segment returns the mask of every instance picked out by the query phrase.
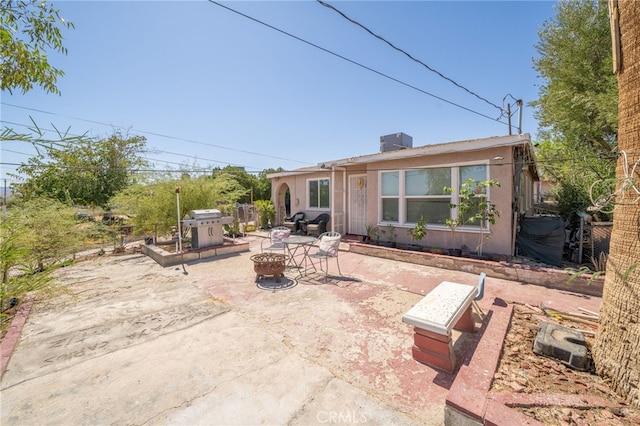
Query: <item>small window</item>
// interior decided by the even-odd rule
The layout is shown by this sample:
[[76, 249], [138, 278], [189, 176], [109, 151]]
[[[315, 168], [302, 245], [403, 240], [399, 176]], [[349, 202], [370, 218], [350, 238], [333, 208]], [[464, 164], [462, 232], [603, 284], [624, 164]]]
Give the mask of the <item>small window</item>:
[[387, 222], [399, 222], [400, 180], [399, 182], [400, 174], [397, 170], [392, 172], [382, 172], [380, 177], [381, 181], [381, 220]]
[[326, 209], [330, 208], [329, 180], [330, 179], [319, 179], [315, 180], [309, 180], [308, 183], [309, 204], [309, 208], [319, 208]]
[[470, 189], [475, 192], [476, 196], [475, 198], [476, 202], [471, 206], [471, 210], [466, 212], [462, 217], [464, 226], [476, 227], [480, 227], [480, 224], [474, 219], [468, 219], [477, 215], [479, 211], [479, 203], [482, 202], [482, 197], [486, 198], [487, 188], [483, 186], [475, 186], [480, 182], [487, 180], [487, 174], [486, 165], [475, 165], [471, 166], [461, 166], [459, 169], [459, 183], [458, 194], [467, 181], [472, 180], [474, 184], [470, 185]]

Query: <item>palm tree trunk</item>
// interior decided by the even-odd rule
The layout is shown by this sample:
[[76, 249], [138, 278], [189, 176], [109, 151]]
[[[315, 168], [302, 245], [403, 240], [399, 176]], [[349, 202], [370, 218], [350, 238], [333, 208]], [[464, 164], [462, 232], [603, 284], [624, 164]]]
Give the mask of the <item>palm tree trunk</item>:
[[[618, 149], [620, 153], [617, 164], [618, 194], [616, 201], [618, 205], [615, 211], [600, 317], [599, 329], [593, 349], [593, 355], [598, 375], [608, 378], [613, 389], [635, 407], [640, 407], [640, 203], [638, 191], [640, 192], [640, 164], [635, 170], [634, 176], [630, 175], [634, 164], [640, 163], [640, 2], [633, 0], [622, 0], [618, 2], [621, 50], [621, 67], [618, 74], [619, 92], [619, 112]], [[624, 161], [623, 152], [628, 156], [628, 162]]]

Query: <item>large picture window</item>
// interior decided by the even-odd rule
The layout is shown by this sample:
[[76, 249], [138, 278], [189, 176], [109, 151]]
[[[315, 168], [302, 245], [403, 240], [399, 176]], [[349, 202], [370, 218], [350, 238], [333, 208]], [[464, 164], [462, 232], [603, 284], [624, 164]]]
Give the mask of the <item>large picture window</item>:
[[308, 180], [308, 190], [309, 198], [308, 202], [309, 208], [327, 209], [330, 208], [330, 196], [329, 179], [319, 179], [315, 180]]
[[[445, 219], [454, 218], [458, 211], [450, 209], [450, 204], [457, 204], [460, 186], [463, 182], [470, 178], [477, 182], [488, 180], [486, 164], [471, 165], [428, 168], [380, 172], [380, 222], [396, 222], [402, 224], [414, 224], [422, 217], [426, 223], [434, 225], [445, 225]], [[445, 187], [457, 188], [453, 193], [446, 191]]]
[[444, 188], [451, 185], [451, 168], [431, 168], [405, 171], [405, 188], [406, 222], [416, 223], [422, 216], [425, 222], [430, 223], [444, 224], [446, 218], [449, 218], [450, 214], [449, 204], [451, 198], [450, 194], [445, 192]]

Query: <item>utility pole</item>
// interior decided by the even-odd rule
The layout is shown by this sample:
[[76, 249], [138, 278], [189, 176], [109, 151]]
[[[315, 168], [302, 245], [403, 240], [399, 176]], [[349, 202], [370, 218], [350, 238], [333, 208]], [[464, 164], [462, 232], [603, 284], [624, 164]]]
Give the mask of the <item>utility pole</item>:
[[520, 99], [516, 101], [516, 103], [518, 106], [519, 110], [518, 129], [518, 133], [521, 134], [522, 134], [522, 116], [523, 110], [522, 112], [523, 107], [523, 103], [522, 99]]
[[[522, 115], [523, 103], [522, 99], [515, 99], [512, 95], [508, 94], [503, 99], [503, 106], [507, 98], [507, 97], [511, 97], [515, 101], [515, 105], [518, 109], [518, 127], [517, 125], [518, 134], [522, 134]], [[511, 104], [506, 102], [506, 115], [508, 120], [509, 134], [512, 135], [512, 117]], [[504, 111], [503, 114], [504, 116]]]
[[182, 230], [181, 222], [180, 205], [180, 197], [179, 199], [180, 187], [176, 185], [175, 189], [177, 208], [177, 214], [178, 236], [178, 253], [182, 253], [182, 236], [181, 238]]

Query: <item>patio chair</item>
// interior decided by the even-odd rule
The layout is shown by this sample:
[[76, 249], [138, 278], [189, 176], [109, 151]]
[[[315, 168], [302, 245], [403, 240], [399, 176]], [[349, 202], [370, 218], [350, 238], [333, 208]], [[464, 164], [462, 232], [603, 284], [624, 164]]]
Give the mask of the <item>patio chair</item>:
[[291, 232], [289, 228], [283, 226], [279, 226], [271, 229], [268, 239], [264, 239], [261, 243], [261, 253], [277, 251], [281, 251], [285, 254], [286, 247], [283, 240], [289, 237]]
[[479, 280], [477, 288], [478, 288], [478, 293], [474, 299], [473, 298], [472, 305], [474, 309], [476, 309], [482, 321], [483, 320], [484, 320], [485, 315], [477, 303], [477, 301], [481, 300], [483, 298], [484, 294], [484, 286], [486, 275], [486, 273], [482, 272], [481, 274], [480, 272]]
[[[310, 258], [320, 259], [320, 268], [325, 274], [325, 280], [327, 279], [328, 273], [328, 262], [330, 258], [335, 258], [340, 276], [342, 276], [339, 264], [338, 256], [339, 254], [339, 247], [341, 239], [341, 234], [337, 232], [325, 232], [318, 237], [317, 251], [309, 255]], [[325, 260], [325, 267], [323, 270], [322, 261]]]
[[319, 236], [328, 231], [327, 230], [327, 226], [330, 220], [330, 215], [326, 213], [322, 213], [312, 220], [304, 222], [302, 222], [302, 228], [308, 236], [309, 235]]
[[305, 212], [298, 212], [292, 216], [288, 218], [285, 218], [283, 225], [295, 233], [301, 230], [301, 222], [304, 220], [305, 216]]

